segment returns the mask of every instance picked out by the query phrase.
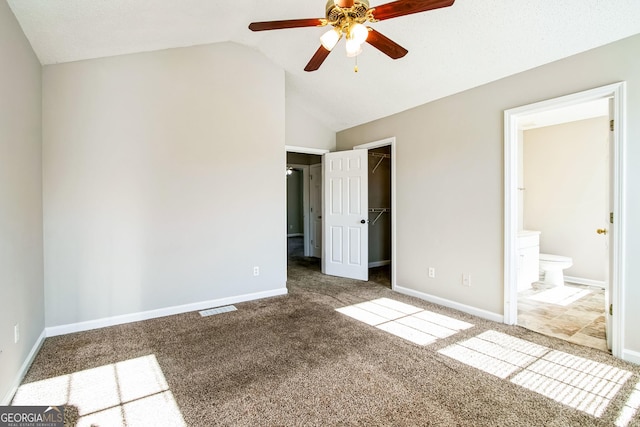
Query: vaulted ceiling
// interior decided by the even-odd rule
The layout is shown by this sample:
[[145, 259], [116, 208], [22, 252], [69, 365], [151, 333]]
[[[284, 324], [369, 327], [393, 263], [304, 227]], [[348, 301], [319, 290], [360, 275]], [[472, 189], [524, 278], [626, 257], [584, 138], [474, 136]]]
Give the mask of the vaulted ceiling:
[[[323, 18], [326, 0], [79, 0], [7, 0], [42, 64], [52, 64], [125, 54], [229, 41], [257, 49], [286, 71], [287, 94], [295, 103], [333, 130], [338, 131], [396, 113], [439, 98], [636, 34], [640, 33], [640, 0], [456, 0], [453, 6], [370, 24], [377, 30], [409, 50], [405, 57], [394, 61], [372, 47], [365, 44], [363, 53], [357, 57], [359, 72], [354, 72], [355, 58], [346, 58], [342, 40], [318, 71], [309, 73], [302, 70], [319, 45], [319, 38], [327, 28], [304, 28], [259, 32], [250, 32], [247, 27], [250, 22], [303, 18]], [[369, 0], [372, 7], [388, 2]]]

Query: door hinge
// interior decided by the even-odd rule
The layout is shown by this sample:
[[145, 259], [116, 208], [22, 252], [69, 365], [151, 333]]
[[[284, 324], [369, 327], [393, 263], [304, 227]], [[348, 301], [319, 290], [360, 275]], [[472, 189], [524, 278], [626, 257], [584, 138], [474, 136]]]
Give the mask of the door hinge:
[[610, 212], [610, 223], [613, 224], [614, 220], [614, 216], [613, 212]]
[[612, 317], [613, 313], [613, 306], [614, 305], [610, 304], [609, 309], [609, 313]]
[[614, 119], [610, 120], [610, 131], [614, 131], [614, 120], [612, 120]]

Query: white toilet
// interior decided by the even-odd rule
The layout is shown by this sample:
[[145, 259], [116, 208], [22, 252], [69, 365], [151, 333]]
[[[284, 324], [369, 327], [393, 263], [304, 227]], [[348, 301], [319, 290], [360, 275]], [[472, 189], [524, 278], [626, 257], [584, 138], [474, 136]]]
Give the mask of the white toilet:
[[555, 286], [564, 286], [564, 279], [563, 270], [571, 267], [573, 264], [572, 258], [563, 256], [540, 253], [539, 256], [539, 267], [544, 273], [544, 283]]

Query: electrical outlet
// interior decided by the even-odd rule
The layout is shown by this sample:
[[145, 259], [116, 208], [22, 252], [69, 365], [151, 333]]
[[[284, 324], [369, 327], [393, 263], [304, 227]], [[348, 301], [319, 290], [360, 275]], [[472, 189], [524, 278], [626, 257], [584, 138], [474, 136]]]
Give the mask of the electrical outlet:
[[462, 285], [468, 287], [472, 286], [471, 285], [471, 275], [468, 273], [463, 273], [462, 278]]
[[431, 278], [435, 278], [435, 268], [429, 268], [428, 271], [428, 276]]
[[254, 266], [253, 271], [253, 275], [255, 276], [259, 276], [260, 272], [259, 273], [259, 268], [258, 266]]
[[17, 325], [14, 325], [14, 343], [18, 343], [20, 338], [19, 324], [15, 324]]

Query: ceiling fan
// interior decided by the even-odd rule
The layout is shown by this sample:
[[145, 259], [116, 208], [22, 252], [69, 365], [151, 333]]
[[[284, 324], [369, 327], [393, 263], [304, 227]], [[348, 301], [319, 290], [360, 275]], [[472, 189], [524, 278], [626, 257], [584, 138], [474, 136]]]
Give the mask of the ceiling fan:
[[316, 26], [320, 27], [330, 25], [334, 27], [320, 37], [321, 45], [306, 66], [305, 71], [314, 71], [319, 68], [340, 39], [345, 35], [347, 56], [354, 57], [362, 52], [361, 46], [365, 41], [393, 59], [399, 59], [409, 52], [401, 46], [372, 28], [364, 25], [367, 21], [372, 23], [415, 13], [451, 6], [455, 0], [399, 0], [373, 8], [369, 7], [369, 0], [328, 0], [326, 6], [326, 18], [299, 19], [259, 22], [254, 22], [249, 25], [249, 30], [258, 31]]

